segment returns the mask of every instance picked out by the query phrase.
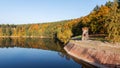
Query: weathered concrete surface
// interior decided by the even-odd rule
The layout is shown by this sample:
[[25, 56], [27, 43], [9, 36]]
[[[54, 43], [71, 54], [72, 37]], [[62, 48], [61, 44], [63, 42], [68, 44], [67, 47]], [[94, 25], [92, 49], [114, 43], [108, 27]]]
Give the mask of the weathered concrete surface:
[[114, 47], [110, 46], [106, 43], [101, 42], [97, 41], [70, 41], [64, 48], [68, 54], [69, 54], [75, 57], [91, 64], [97, 66], [101, 68], [120, 68], [120, 48], [118, 47]]

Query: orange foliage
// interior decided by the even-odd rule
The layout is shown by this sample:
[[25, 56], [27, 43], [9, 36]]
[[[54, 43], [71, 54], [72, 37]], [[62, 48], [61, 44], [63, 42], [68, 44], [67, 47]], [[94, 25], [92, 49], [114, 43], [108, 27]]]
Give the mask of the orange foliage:
[[34, 24], [30, 26], [30, 29], [33, 30], [38, 30], [39, 29], [39, 25], [38, 24]]
[[110, 10], [111, 9], [106, 6], [101, 6], [99, 12], [98, 10], [98, 15], [105, 15], [109, 13]]

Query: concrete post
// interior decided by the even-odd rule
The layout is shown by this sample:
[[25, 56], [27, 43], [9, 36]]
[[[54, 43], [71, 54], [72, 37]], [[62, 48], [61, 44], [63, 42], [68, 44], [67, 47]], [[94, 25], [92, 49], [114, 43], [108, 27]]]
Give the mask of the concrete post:
[[89, 38], [88, 27], [83, 27], [82, 30], [83, 31], [82, 36], [82, 40], [88, 40]]

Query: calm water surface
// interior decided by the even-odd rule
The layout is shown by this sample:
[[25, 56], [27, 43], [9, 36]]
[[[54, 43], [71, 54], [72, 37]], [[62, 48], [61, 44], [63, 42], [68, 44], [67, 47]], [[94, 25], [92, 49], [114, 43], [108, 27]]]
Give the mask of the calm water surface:
[[52, 39], [48, 39], [32, 38], [0, 38], [0, 68], [88, 68], [93, 67], [75, 58], [69, 56], [64, 50], [62, 45], [61, 45], [57, 42]]

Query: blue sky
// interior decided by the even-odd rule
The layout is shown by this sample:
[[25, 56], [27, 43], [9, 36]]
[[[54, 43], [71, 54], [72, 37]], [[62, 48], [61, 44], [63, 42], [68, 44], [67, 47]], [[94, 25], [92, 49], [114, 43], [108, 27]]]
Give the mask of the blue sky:
[[96, 5], [98, 5], [105, 4], [107, 0], [0, 0], [0, 24], [21, 24], [36, 23], [47, 22], [63, 20], [77, 18], [83, 16], [84, 16], [90, 13]]

